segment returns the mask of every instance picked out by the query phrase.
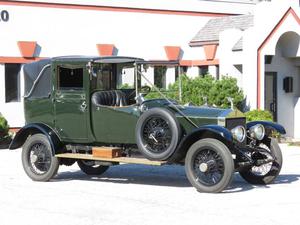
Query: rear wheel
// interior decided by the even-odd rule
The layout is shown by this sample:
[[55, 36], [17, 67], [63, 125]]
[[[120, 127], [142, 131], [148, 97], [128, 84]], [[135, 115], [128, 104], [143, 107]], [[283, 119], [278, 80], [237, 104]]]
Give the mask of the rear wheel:
[[263, 148], [270, 152], [275, 158], [276, 159], [272, 162], [267, 163], [260, 166], [254, 166], [246, 170], [240, 171], [240, 175], [248, 182], [252, 184], [260, 184], [264, 185], [272, 183], [276, 178], [279, 174], [282, 166], [282, 155], [281, 150], [276, 140], [277, 139], [271, 138], [270, 143], [270, 144], [265, 143], [261, 143], [259, 147]]
[[187, 177], [191, 184], [200, 192], [209, 192], [214, 193], [223, 191], [230, 183], [232, 179], [234, 171], [234, 164], [232, 156], [228, 148], [221, 142], [217, 140], [208, 138], [207, 139], [203, 139], [196, 142], [190, 147], [187, 153], [185, 160], [185, 169]]
[[104, 173], [109, 167], [109, 166], [98, 165], [94, 162], [96, 161], [88, 160], [78, 160], [77, 163], [81, 170], [88, 175], [100, 175]]
[[51, 146], [48, 139], [45, 135], [41, 134], [36, 134], [29, 137], [23, 146], [22, 155], [22, 162], [24, 170], [31, 179], [35, 181], [47, 181], [56, 175], [59, 167], [59, 160], [53, 156]]

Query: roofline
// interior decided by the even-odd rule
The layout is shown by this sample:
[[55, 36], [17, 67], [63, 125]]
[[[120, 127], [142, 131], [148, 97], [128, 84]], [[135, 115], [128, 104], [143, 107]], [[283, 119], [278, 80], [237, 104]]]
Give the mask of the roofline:
[[69, 55], [71, 56], [66, 55], [68, 56], [64, 56], [52, 57], [51, 60], [53, 61], [57, 61], [62, 60], [67, 61], [71, 60], [86, 61], [93, 61], [109, 59], [129, 59], [135, 61], [144, 61], [142, 60], [144, 59], [135, 57], [119, 56], [94, 56], [76, 55]]
[[216, 0], [201, 0], [204, 1], [218, 2], [227, 3], [236, 3], [250, 5], [255, 5], [258, 3], [253, 2], [248, 1], [250, 2], [244, 2], [240, 0], [234, 0], [236, 1], [230, 0], [222, 0], [224, 1]]
[[190, 41], [189, 44], [190, 47], [201, 47], [205, 45], [219, 45], [219, 40], [212, 40], [208, 41]]
[[142, 64], [155, 65], [171, 65], [169, 66], [173, 65], [175, 66], [180, 64], [179, 60], [145, 60], [147, 61], [142, 61]]
[[31, 1], [5, 0], [0, 0], [0, 5], [22, 6], [35, 7], [51, 8], [70, 9], [85, 10], [106, 11], [125, 12], [142, 13], [159, 14], [174, 15], [191, 16], [214, 17], [219, 17], [235, 15], [242, 15], [239, 13], [227, 13], [207, 11], [202, 11], [180, 10], [164, 9], [146, 8], [115, 6], [98, 5], [92, 4], [85, 4], [63, 3], [43, 2]]

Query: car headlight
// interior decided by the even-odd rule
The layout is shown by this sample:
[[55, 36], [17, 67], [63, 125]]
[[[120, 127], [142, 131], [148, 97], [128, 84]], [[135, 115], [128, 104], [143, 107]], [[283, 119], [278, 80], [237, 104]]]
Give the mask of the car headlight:
[[238, 141], [239, 142], [243, 142], [245, 140], [246, 134], [245, 128], [242, 126], [238, 126], [234, 128], [231, 131], [232, 134], [234, 139]]
[[251, 137], [256, 139], [258, 140], [262, 140], [264, 138], [265, 134], [265, 129], [263, 125], [259, 124], [256, 124], [258, 125], [252, 126], [249, 130], [249, 132]]

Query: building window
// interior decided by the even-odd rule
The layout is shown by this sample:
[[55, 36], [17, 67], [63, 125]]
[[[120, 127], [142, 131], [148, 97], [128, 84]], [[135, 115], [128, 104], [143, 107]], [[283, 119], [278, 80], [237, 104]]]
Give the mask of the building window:
[[199, 76], [203, 76], [202, 77], [208, 74], [209, 71], [208, 66], [201, 66], [197, 67], [199, 68]]
[[154, 85], [158, 88], [166, 88], [166, 75], [167, 67], [165, 66], [155, 66], [154, 69]]
[[219, 80], [220, 78], [220, 70], [219, 65], [216, 65], [216, 79]]
[[19, 102], [20, 100], [20, 76], [21, 64], [5, 64], [5, 102]]
[[176, 82], [180, 74], [180, 67], [178, 66], [176, 67], [175, 68], [175, 80]]

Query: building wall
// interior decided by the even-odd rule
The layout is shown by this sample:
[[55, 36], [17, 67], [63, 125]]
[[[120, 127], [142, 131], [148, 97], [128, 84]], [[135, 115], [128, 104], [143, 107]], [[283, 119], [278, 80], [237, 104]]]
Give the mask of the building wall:
[[[141, 57], [150, 60], [168, 60], [164, 46], [180, 46], [182, 50], [180, 60], [206, 60], [205, 53], [203, 47], [191, 48], [188, 43], [205, 24], [210, 19], [218, 15], [210, 13], [234, 13], [241, 14], [254, 13], [255, 17], [254, 26], [245, 31], [233, 29], [221, 33], [219, 46], [215, 58], [220, 60], [219, 70], [221, 75], [229, 75], [237, 78], [238, 84], [242, 87], [247, 98], [247, 105], [250, 109], [254, 109], [258, 106], [257, 95], [257, 75], [258, 61], [261, 65], [260, 70], [262, 75], [266, 70], [277, 69], [281, 73], [285, 73], [281, 67], [266, 68], [263, 61], [264, 55], [275, 54], [276, 44], [283, 33], [290, 30], [298, 32], [299, 26], [291, 17], [272, 37], [272, 41], [268, 42], [261, 52], [261, 56], [257, 62], [258, 49], [274, 28], [282, 16], [291, 5], [299, 11], [299, 6], [297, 1], [288, 0], [284, 1], [275, 0], [258, 4], [243, 3], [230, 1], [225, 2], [189, 0], [184, 1], [178, 0], [151, 1], [143, 0], [117, 0], [113, 1], [101, 0], [90, 1], [78, 0], [54, 0], [50, 1], [44, 0], [34, 0], [30, 2], [42, 2], [48, 4], [36, 5], [24, 0], [23, 6], [12, 4], [1, 5], [1, 9], [7, 10], [10, 14], [9, 22], [0, 21], [0, 59], [11, 57], [22, 57], [17, 45], [17, 41], [36, 41], [38, 46], [34, 56], [49, 57], [65, 55], [99, 55], [96, 44], [115, 44], [117, 55]], [[22, 102], [16, 103], [5, 103], [4, 78], [4, 67], [0, 64], [0, 110], [8, 120], [11, 126], [20, 126], [24, 125]], [[169, 67], [166, 73], [166, 86], [175, 81], [175, 68]], [[199, 68], [195, 66], [188, 66], [186, 74], [191, 77], [199, 77]], [[243, 51], [232, 52], [232, 46], [242, 37], [243, 39]], [[286, 70], [295, 72], [295, 67], [290, 66], [289, 60], [277, 58], [278, 62], [287, 65]], [[149, 68], [146, 75], [154, 83], [154, 68]], [[217, 69], [215, 65], [211, 65], [208, 70], [212, 75], [217, 76]], [[262, 92], [259, 101], [263, 110], [264, 96]], [[264, 84], [263, 78], [259, 87], [263, 92]], [[292, 122], [285, 121], [292, 131]], [[53, 6], [49, 2], [62, 4]], [[69, 2], [75, 5], [69, 8]], [[270, 13], [266, 17], [266, 8]], [[278, 119], [283, 119], [282, 114]], [[295, 108], [289, 108], [292, 112]], [[290, 102], [291, 96], [286, 103]], [[86, 7], [81, 7], [82, 3]]]
[[[296, 67], [292, 60], [283, 57], [278, 53], [273, 59], [271, 65], [265, 65], [265, 72], [277, 72], [277, 102], [278, 118], [278, 122], [286, 128], [288, 137], [294, 137], [294, 133], [295, 127], [294, 128], [295, 120], [295, 116], [294, 112], [295, 102], [295, 98], [299, 96], [299, 89], [298, 85], [300, 81], [299, 67]], [[286, 93], [283, 89], [283, 79], [288, 76], [293, 77], [294, 89], [292, 93]]]
[[[6, 5], [1, 7], [9, 12], [10, 18], [8, 22], [0, 22], [0, 58], [17, 57], [22, 57], [17, 44], [18, 41], [36, 41], [38, 46], [34, 56], [45, 57], [51, 57], [65, 55], [99, 55], [96, 44], [114, 44], [117, 50], [117, 54], [122, 56], [134, 56], [152, 60], [168, 60], [163, 46], [170, 45], [182, 46], [183, 56], [189, 59], [198, 59], [197, 51], [190, 51], [188, 44], [189, 40], [194, 36], [198, 29], [206, 23], [211, 17], [209, 16], [194, 16], [190, 15], [150, 13], [119, 11], [91, 10], [24, 6], [16, 6]], [[0, 111], [7, 119], [11, 127], [19, 127], [24, 125], [23, 107], [22, 102], [5, 103], [5, 95], [4, 68], [1, 64], [0, 69]], [[175, 78], [174, 69], [170, 68], [167, 72], [167, 83], [173, 82]], [[153, 70], [150, 69], [147, 74], [153, 82]], [[184, 53], [188, 49], [187, 54]]]
[[[24, 125], [25, 122], [24, 117], [23, 102], [22, 97], [20, 102], [12, 102], [6, 103], [5, 100], [5, 68], [4, 64], [0, 64], [0, 86], [1, 84], [0, 93], [0, 111], [3, 116], [8, 120], [10, 126], [13, 127], [20, 127], [20, 125]], [[20, 76], [20, 87], [21, 97], [23, 96], [24, 90], [24, 80], [22, 76]]]

